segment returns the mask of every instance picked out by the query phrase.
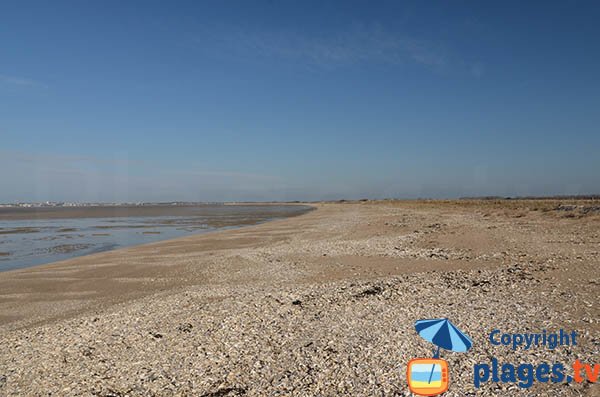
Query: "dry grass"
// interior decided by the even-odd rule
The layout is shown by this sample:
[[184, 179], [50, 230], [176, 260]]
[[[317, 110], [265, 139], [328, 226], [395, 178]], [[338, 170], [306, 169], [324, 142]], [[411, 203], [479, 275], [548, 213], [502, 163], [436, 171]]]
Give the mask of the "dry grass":
[[424, 199], [406, 200], [387, 199], [383, 200], [342, 201], [342, 203], [360, 203], [372, 205], [384, 205], [415, 209], [440, 208], [446, 208], [454, 210], [471, 210], [490, 215], [494, 213], [501, 213], [513, 217], [525, 216], [530, 212], [537, 212], [563, 218], [578, 218], [590, 216], [600, 216], [600, 199], [556, 198], [538, 198], [532, 199], [525, 198], [521, 199], [465, 199], [443, 200]]

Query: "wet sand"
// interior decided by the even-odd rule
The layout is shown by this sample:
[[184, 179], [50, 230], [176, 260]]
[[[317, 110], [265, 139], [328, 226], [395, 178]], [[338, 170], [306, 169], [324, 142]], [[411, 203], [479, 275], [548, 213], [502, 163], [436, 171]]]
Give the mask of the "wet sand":
[[[233, 396], [238, 395], [406, 395], [405, 365], [410, 358], [431, 356], [431, 346], [414, 335], [413, 322], [419, 318], [450, 317], [476, 341], [472, 352], [466, 355], [447, 354], [454, 380], [448, 395], [525, 395], [516, 386], [490, 383], [475, 391], [472, 382], [472, 364], [494, 356], [511, 362], [597, 360], [599, 337], [597, 298], [600, 291], [600, 216], [586, 209], [596, 204], [578, 202], [568, 211], [549, 201], [471, 202], [381, 202], [316, 204], [317, 210], [300, 216], [234, 230], [194, 236], [102, 253], [29, 269], [0, 273], [0, 395], [167, 395]], [[579, 331], [581, 342], [576, 348], [514, 352], [488, 345], [485, 334], [495, 327], [512, 332], [560, 328]], [[526, 395], [597, 395], [597, 385], [535, 385]]]

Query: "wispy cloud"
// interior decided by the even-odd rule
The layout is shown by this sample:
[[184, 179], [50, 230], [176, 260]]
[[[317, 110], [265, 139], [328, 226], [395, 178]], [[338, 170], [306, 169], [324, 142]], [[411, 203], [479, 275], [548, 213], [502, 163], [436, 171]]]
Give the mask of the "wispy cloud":
[[47, 88], [47, 85], [38, 81], [33, 80], [28, 78], [13, 76], [6, 75], [4, 74], [0, 74], [0, 84], [4, 85], [15, 86], [26, 87], [30, 87]]
[[442, 67], [448, 62], [444, 49], [440, 46], [425, 40], [421, 40], [389, 32], [377, 25], [371, 27], [360, 27], [323, 34], [318, 36], [291, 31], [265, 31], [257, 32], [226, 29], [228, 30], [216, 29], [199, 39], [199, 43], [205, 44], [209, 41], [222, 51], [226, 51], [230, 54], [251, 57], [277, 58], [286, 60], [304, 62], [310, 65], [322, 67], [333, 67], [361, 63], [380, 63], [397, 64], [410, 62], [433, 67]]

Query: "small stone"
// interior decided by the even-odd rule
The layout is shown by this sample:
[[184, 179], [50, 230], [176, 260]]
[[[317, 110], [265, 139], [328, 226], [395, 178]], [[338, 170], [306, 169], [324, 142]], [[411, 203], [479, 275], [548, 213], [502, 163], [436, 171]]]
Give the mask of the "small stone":
[[193, 327], [192, 324], [188, 323], [185, 323], [181, 324], [177, 327], [178, 331], [182, 332], [189, 333], [191, 332]]

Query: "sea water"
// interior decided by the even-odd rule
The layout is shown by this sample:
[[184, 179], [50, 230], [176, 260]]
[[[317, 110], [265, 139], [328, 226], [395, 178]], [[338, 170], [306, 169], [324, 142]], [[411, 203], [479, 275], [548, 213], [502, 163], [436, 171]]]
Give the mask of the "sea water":
[[54, 262], [79, 256], [184, 236], [258, 223], [304, 212], [309, 208], [302, 206], [207, 206], [199, 208], [192, 216], [139, 216], [91, 218], [41, 219], [13, 220], [0, 220], [0, 271], [3, 271]]

